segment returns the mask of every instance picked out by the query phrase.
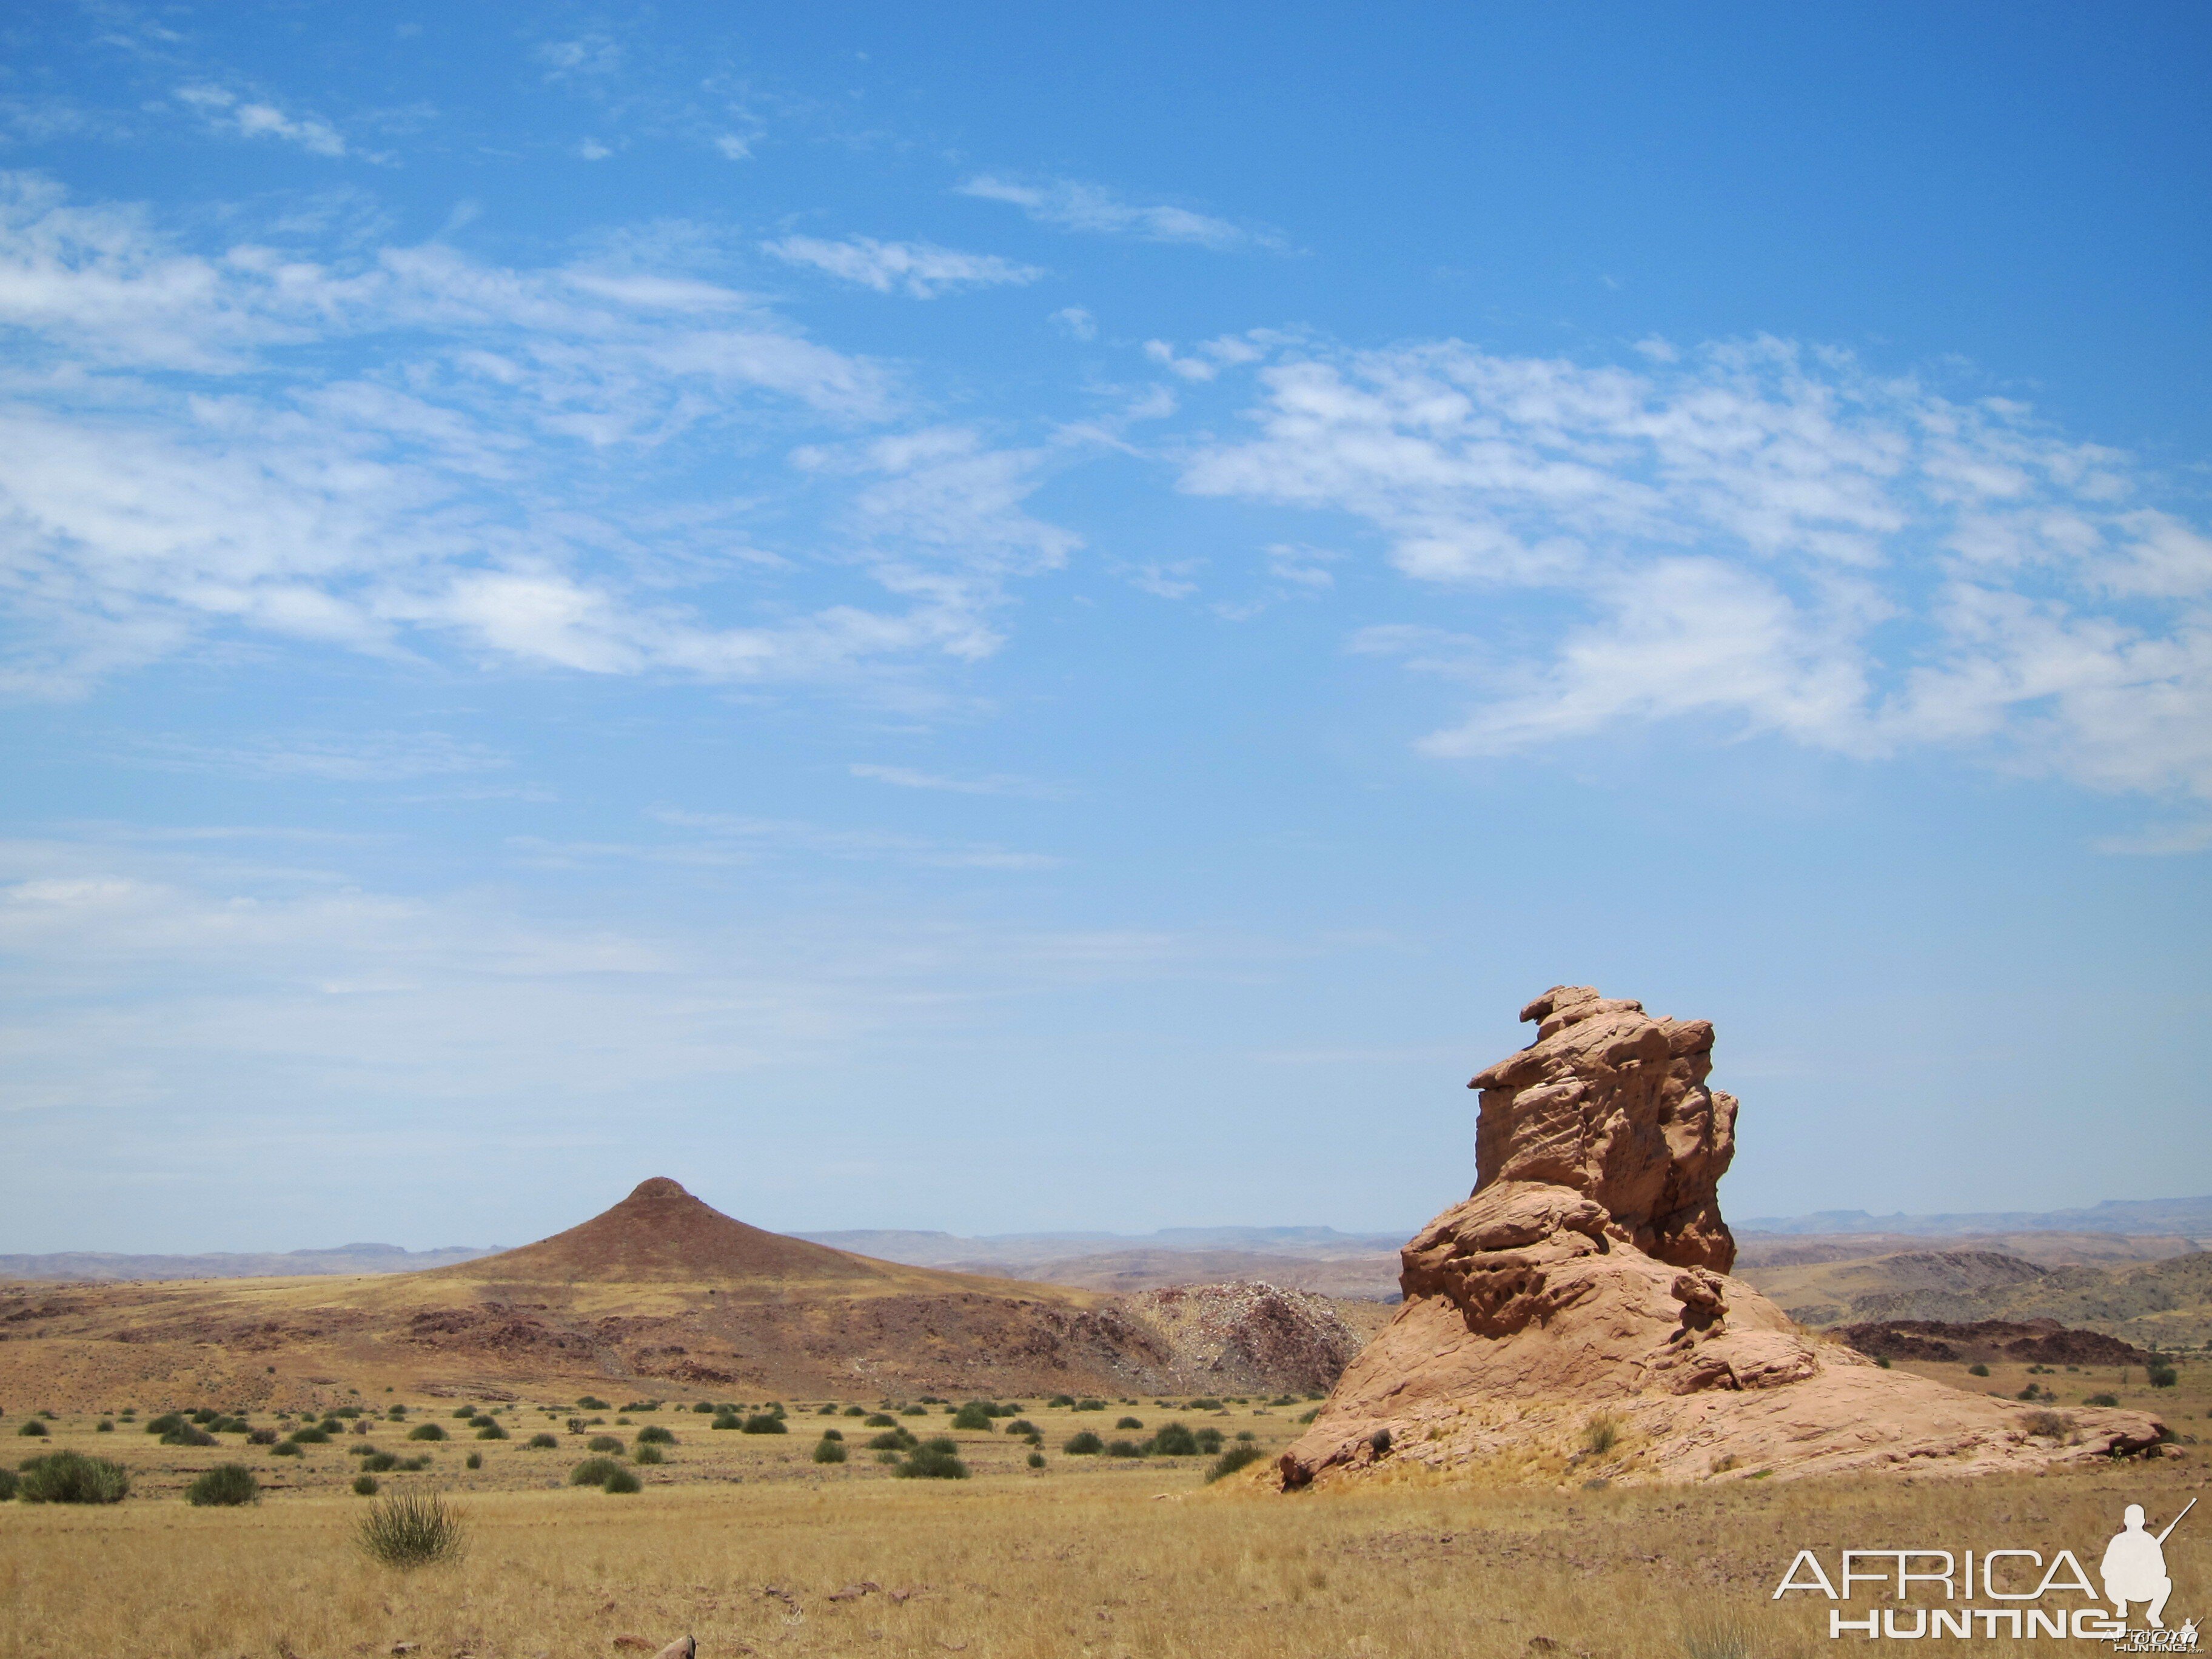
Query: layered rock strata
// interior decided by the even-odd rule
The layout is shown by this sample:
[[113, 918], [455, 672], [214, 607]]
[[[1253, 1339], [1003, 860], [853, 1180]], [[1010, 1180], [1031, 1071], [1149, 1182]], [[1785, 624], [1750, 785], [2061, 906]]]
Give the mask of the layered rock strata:
[[1279, 1460], [1285, 1488], [1396, 1469], [1482, 1470], [1499, 1479], [1644, 1481], [1912, 1469], [1971, 1474], [2156, 1450], [2164, 1428], [2142, 1413], [2087, 1409], [2061, 1413], [2017, 1406], [1887, 1369], [1840, 1343], [1805, 1332], [1747, 1284], [1729, 1276], [1735, 1248], [1717, 1206], [1717, 1188], [1734, 1154], [1736, 1101], [1705, 1087], [1715, 1036], [1708, 1022], [1665, 1019], [1585, 987], [1555, 987], [1520, 1016], [1539, 1027], [1533, 1044], [1478, 1074], [1477, 1182], [1471, 1197], [1434, 1219], [1401, 1252], [1403, 1306], [1347, 1370], [1312, 1426]]

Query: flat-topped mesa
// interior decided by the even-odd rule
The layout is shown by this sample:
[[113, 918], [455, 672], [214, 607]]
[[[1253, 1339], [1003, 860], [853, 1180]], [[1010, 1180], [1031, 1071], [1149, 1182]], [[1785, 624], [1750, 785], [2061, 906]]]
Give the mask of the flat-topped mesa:
[[1733, 1159], [1737, 1102], [1706, 1088], [1715, 1033], [1710, 1023], [1651, 1017], [1638, 1001], [1606, 999], [1590, 987], [1554, 987], [1524, 1007], [1519, 1018], [1539, 1025], [1535, 1042], [1477, 1074], [1468, 1086], [1480, 1091], [1475, 1194], [1503, 1182], [1534, 1182], [1570, 1188], [1601, 1206], [1626, 1241], [1662, 1263], [1729, 1272], [1736, 1249], [1718, 1208], [1716, 1186]]

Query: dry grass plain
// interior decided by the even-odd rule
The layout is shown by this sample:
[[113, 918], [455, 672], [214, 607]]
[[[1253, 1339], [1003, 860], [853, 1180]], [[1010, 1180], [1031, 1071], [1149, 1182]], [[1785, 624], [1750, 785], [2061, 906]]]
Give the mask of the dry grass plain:
[[[503, 1408], [509, 1439], [479, 1443], [453, 1419], [452, 1400], [412, 1401], [409, 1419], [280, 1460], [258, 1447], [167, 1448], [128, 1425], [100, 1434], [89, 1417], [62, 1417], [46, 1439], [8, 1439], [15, 1455], [66, 1447], [118, 1458], [132, 1470], [134, 1495], [112, 1508], [0, 1505], [0, 1654], [319, 1659], [412, 1650], [417, 1659], [550, 1659], [622, 1653], [616, 1638], [697, 1635], [702, 1656], [1002, 1659], [1396, 1659], [1404, 1656], [1738, 1659], [1826, 1648], [1825, 1603], [1768, 1597], [1796, 1548], [2068, 1547], [2092, 1563], [2128, 1501], [2166, 1517], [2209, 1485], [2195, 1455], [2065, 1476], [1833, 1482], [1720, 1481], [1692, 1487], [1535, 1488], [1417, 1478], [1285, 1498], [1249, 1476], [1205, 1486], [1206, 1459], [1113, 1462], [1060, 1453], [1079, 1428], [1112, 1437], [1119, 1417], [1212, 1425], [1275, 1450], [1296, 1434], [1305, 1404], [1227, 1403], [1221, 1414], [1143, 1401], [1082, 1413], [1022, 1402], [1046, 1437], [1047, 1468], [1026, 1468], [1027, 1446], [1003, 1433], [957, 1432], [969, 1481], [895, 1480], [861, 1449], [871, 1430], [792, 1401], [787, 1436], [716, 1431], [697, 1413]], [[386, 1490], [441, 1489], [465, 1511], [471, 1547], [459, 1565], [402, 1573], [373, 1565], [354, 1547], [353, 1442], [420, 1452], [404, 1430], [428, 1419], [448, 1427], [428, 1471], [385, 1476]], [[648, 1423], [672, 1428], [678, 1441], [634, 1496], [562, 1485], [592, 1432], [634, 1436]], [[2170, 1620], [2212, 1613], [2212, 1526], [2191, 1519], [2166, 1547], [2178, 1590]], [[194, 1510], [179, 1498], [189, 1476], [219, 1462], [244, 1462], [272, 1485], [251, 1509]], [[2203, 1425], [2203, 1377], [2187, 1375], [2183, 1390], [2160, 1390], [2159, 1407], [2185, 1429]], [[835, 1424], [854, 1451], [842, 1467], [811, 1462], [818, 1430]], [[2081, 1392], [2125, 1388], [2116, 1378], [2059, 1374], [2046, 1380]], [[923, 1435], [946, 1432], [943, 1407], [898, 1420]], [[538, 1431], [557, 1434], [557, 1449], [527, 1448]], [[605, 1417], [572, 1435], [567, 1417]]]

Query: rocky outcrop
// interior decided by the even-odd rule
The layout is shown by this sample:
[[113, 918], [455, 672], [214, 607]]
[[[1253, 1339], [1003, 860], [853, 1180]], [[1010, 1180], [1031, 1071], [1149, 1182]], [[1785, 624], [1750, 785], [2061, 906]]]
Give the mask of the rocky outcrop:
[[1893, 1320], [1859, 1323], [1842, 1328], [1832, 1333], [1859, 1352], [1879, 1358], [1947, 1363], [2001, 1361], [2040, 1364], [2148, 1365], [2153, 1355], [2134, 1345], [2100, 1332], [2070, 1329], [2052, 1320], [1952, 1322]]
[[1152, 1386], [1186, 1392], [1277, 1391], [1315, 1392], [1333, 1387], [1362, 1344], [1325, 1297], [1264, 1283], [1233, 1282], [1212, 1285], [1175, 1286], [1141, 1292], [1127, 1297], [1128, 1311], [1158, 1331], [1170, 1351], [1164, 1374]]
[[1398, 1468], [1487, 1468], [1507, 1478], [1643, 1480], [1933, 1468], [1969, 1473], [2142, 1451], [2158, 1446], [2163, 1426], [2139, 1412], [2082, 1411], [2063, 1419], [1886, 1370], [1848, 1346], [1804, 1332], [1750, 1285], [1727, 1275], [1735, 1251], [1715, 1190], [1734, 1153], [1736, 1101], [1706, 1089], [1714, 1037], [1709, 1023], [1659, 1018], [1586, 988], [1554, 988], [1522, 1012], [1539, 1030], [1534, 1043], [1478, 1075], [1477, 1183], [1469, 1199], [1435, 1219], [1401, 1251], [1403, 1304], [1389, 1326], [1352, 1363], [1312, 1427], [1279, 1461], [1285, 1488]]

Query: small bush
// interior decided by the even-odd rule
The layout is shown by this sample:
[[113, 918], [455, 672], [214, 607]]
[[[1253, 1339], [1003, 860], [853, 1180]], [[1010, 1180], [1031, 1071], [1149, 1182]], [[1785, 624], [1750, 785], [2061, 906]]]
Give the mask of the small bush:
[[380, 1498], [356, 1527], [356, 1541], [367, 1554], [381, 1564], [403, 1570], [458, 1560], [465, 1550], [465, 1538], [462, 1517], [438, 1495], [401, 1492]]
[[1073, 1396], [1062, 1394], [1052, 1396], [1047, 1404], [1051, 1407], [1073, 1407], [1075, 1402]]
[[896, 1452], [911, 1449], [917, 1443], [914, 1436], [902, 1429], [896, 1428], [872, 1437], [866, 1444], [870, 1450]]
[[624, 1443], [618, 1437], [609, 1435], [599, 1435], [592, 1437], [587, 1443], [587, 1449], [595, 1453], [610, 1454], [622, 1452], [624, 1449]]
[[247, 1443], [256, 1446], [270, 1446], [275, 1444], [277, 1436], [276, 1429], [264, 1427], [252, 1429], [247, 1435]]
[[2108, 1392], [2090, 1395], [2083, 1402], [2090, 1407], [2115, 1407], [2121, 1404], [2117, 1395]]
[[271, 1455], [275, 1456], [303, 1457], [305, 1454], [303, 1449], [296, 1443], [288, 1440], [276, 1444], [270, 1448]]
[[19, 1480], [15, 1471], [0, 1468], [0, 1502], [12, 1501], [16, 1494]]
[[360, 1468], [365, 1473], [383, 1473], [401, 1467], [401, 1460], [392, 1454], [380, 1451], [372, 1451], [362, 1459]]
[[357, 1475], [352, 1483], [352, 1491], [356, 1496], [374, 1497], [379, 1490], [379, 1483], [373, 1474], [363, 1473]]
[[1984, 1363], [1978, 1362], [1968, 1368], [1968, 1375], [1985, 1379], [1990, 1376], [1990, 1367]]
[[825, 1438], [817, 1443], [811, 1454], [812, 1461], [820, 1464], [840, 1464], [848, 1461], [848, 1449], [842, 1441]]
[[1265, 1455], [1256, 1444], [1239, 1443], [1223, 1452], [1208, 1471], [1206, 1479], [1211, 1484], [1235, 1473], [1261, 1459]]
[[576, 1403], [579, 1408], [583, 1410], [604, 1412], [611, 1408], [607, 1401], [589, 1394], [580, 1397]]
[[913, 1417], [927, 1416], [927, 1407], [921, 1405], [912, 1405], [902, 1408], [899, 1413], [900, 1416]]
[[[195, 1425], [185, 1423], [160, 1436], [160, 1443], [165, 1445], [204, 1447], [217, 1444], [216, 1437]], [[313, 1437], [324, 1440], [329, 1438], [319, 1431], [310, 1431]]]
[[149, 1434], [158, 1436], [184, 1425], [189, 1420], [183, 1413], [166, 1413], [149, 1419], [145, 1425], [145, 1431]]
[[780, 1415], [769, 1413], [762, 1413], [748, 1416], [742, 1424], [742, 1432], [749, 1434], [784, 1434], [788, 1432], [784, 1419]]
[[1889, 1357], [1883, 1355], [1875, 1355], [1874, 1358], [1874, 1363], [1878, 1368], [1887, 1370], [1893, 1368], [1893, 1361]]
[[1097, 1455], [1104, 1449], [1104, 1443], [1096, 1433], [1085, 1431], [1073, 1435], [1063, 1444], [1063, 1453], [1073, 1455]]
[[712, 1421], [710, 1428], [716, 1431], [738, 1431], [743, 1427], [742, 1419], [733, 1413], [724, 1413], [717, 1415]]
[[659, 1445], [652, 1443], [640, 1444], [633, 1453], [633, 1461], [641, 1465], [659, 1465], [665, 1462], [665, 1453]]
[[1224, 1409], [1223, 1401], [1211, 1397], [1201, 1397], [1188, 1401], [1185, 1409], [1192, 1411], [1220, 1411]]
[[851, 1418], [865, 1417], [866, 1414], [862, 1407], [856, 1405], [844, 1407], [842, 1416]]
[[439, 1442], [447, 1439], [447, 1432], [441, 1425], [434, 1422], [423, 1422], [409, 1431], [408, 1438], [411, 1441]]
[[1122, 1438], [1118, 1438], [1105, 1443], [1103, 1455], [1109, 1458], [1127, 1459], [1139, 1458], [1146, 1455], [1148, 1449], [1147, 1445]]
[[1314, 1407], [1299, 1415], [1292, 1420], [1301, 1425], [1309, 1425], [1314, 1422], [1320, 1413], [1320, 1407]]
[[195, 1506], [235, 1506], [259, 1502], [259, 1485], [252, 1473], [241, 1464], [226, 1463], [203, 1473], [185, 1488], [186, 1502]]
[[1601, 1456], [1613, 1450], [1620, 1439], [1621, 1425], [1619, 1419], [1607, 1412], [1593, 1414], [1584, 1421], [1582, 1437], [1584, 1449], [1591, 1455]]
[[896, 1426], [896, 1419], [888, 1414], [881, 1413], [866, 1415], [863, 1426], [888, 1429]]
[[1725, 1616], [1708, 1618], [1685, 1627], [1680, 1639], [1686, 1659], [1758, 1659], [1766, 1646], [1750, 1626], [1738, 1620]]
[[557, 1448], [558, 1443], [556, 1437], [548, 1432], [540, 1432], [532, 1435], [526, 1443], [526, 1448], [536, 1449]]
[[41, 1437], [47, 1436], [48, 1431], [44, 1423], [36, 1418], [27, 1419], [16, 1431], [18, 1437]]
[[1171, 1422], [1155, 1433], [1150, 1448], [1154, 1455], [1164, 1456], [1188, 1456], [1199, 1455], [1200, 1448], [1196, 1435], [1185, 1425], [1180, 1422]]
[[1208, 1425], [1195, 1431], [1194, 1437], [1200, 1454], [1211, 1456], [1218, 1454], [1222, 1449], [1224, 1436], [1219, 1429]]
[[1087, 1398], [1079, 1401], [1074, 1405], [1073, 1409], [1079, 1412], [1104, 1411], [1107, 1404], [1102, 1400], [1092, 1398]]
[[823, 1430], [822, 1438], [832, 1442], [842, 1442], [844, 1437], [841, 1431], [834, 1427]]
[[633, 1494], [642, 1491], [642, 1484], [638, 1476], [628, 1469], [618, 1467], [604, 1484], [604, 1490], [613, 1494]]
[[622, 1466], [610, 1457], [599, 1456], [586, 1460], [574, 1467], [568, 1478], [568, 1484], [574, 1486], [604, 1486], [613, 1475], [622, 1472]]
[[836, 1402], [830, 1402], [823, 1405], [820, 1407], [817, 1414], [823, 1416], [835, 1416], [838, 1414], [839, 1409]]
[[1118, 1430], [1140, 1430], [1145, 1426], [1141, 1420], [1133, 1416], [1125, 1416], [1117, 1419], [1115, 1427]]
[[105, 1433], [114, 1432], [115, 1425], [112, 1420], [103, 1419], [96, 1425], [95, 1432]]
[[1007, 1424], [1006, 1431], [1010, 1435], [1021, 1436], [1033, 1436], [1040, 1432], [1036, 1426], [1025, 1418], [1019, 1418]]
[[1047, 1461], [1042, 1451], [1031, 1450], [1028, 1455], [1026, 1460], [1027, 1467], [1036, 1470], [1046, 1467]]
[[993, 1427], [991, 1402], [971, 1401], [961, 1405], [953, 1416], [951, 1426], [957, 1430], [974, 1431], [989, 1431]]
[[22, 1466], [16, 1496], [29, 1504], [110, 1504], [121, 1501], [130, 1492], [130, 1480], [121, 1466], [107, 1460], [93, 1458], [66, 1449], [27, 1460]]
[[465, 1458], [465, 1467], [471, 1471], [483, 1468], [483, 1455], [480, 1452], [471, 1450]]
[[940, 1439], [933, 1441], [915, 1449], [892, 1471], [896, 1478], [965, 1480], [970, 1475], [968, 1468], [948, 1447], [951, 1443]]
[[2028, 1413], [2022, 1419], [2022, 1425], [2029, 1434], [2054, 1440], [2063, 1440], [2075, 1427], [2072, 1420], [2057, 1413], [2045, 1410]]
[[2174, 1387], [2178, 1381], [2178, 1370], [2171, 1364], [2155, 1364], [2147, 1369], [2147, 1377], [2151, 1386], [2155, 1389], [2164, 1389]]
[[477, 1430], [475, 1438], [484, 1441], [501, 1441], [510, 1438], [507, 1430], [495, 1422], [487, 1421]]
[[639, 1431], [635, 1437], [635, 1443], [641, 1445], [651, 1444], [672, 1445], [677, 1443], [676, 1437], [669, 1429], [658, 1425], [649, 1425]]
[[1392, 1448], [1393, 1439], [1390, 1430], [1386, 1427], [1376, 1431], [1369, 1438], [1369, 1444], [1375, 1457], [1379, 1458], [1387, 1455]]

